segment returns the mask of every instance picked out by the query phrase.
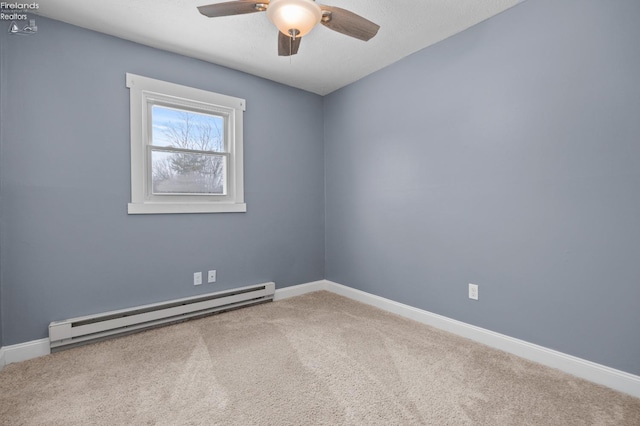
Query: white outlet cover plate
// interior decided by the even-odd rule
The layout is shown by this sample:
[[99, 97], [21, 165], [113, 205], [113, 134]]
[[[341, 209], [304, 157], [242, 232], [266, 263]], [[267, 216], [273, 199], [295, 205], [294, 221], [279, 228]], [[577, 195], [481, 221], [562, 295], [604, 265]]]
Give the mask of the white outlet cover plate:
[[195, 285], [201, 285], [202, 283], [202, 272], [195, 272], [193, 275], [194, 286]]
[[478, 300], [478, 285], [470, 283], [469, 284], [469, 298], [474, 300]]
[[208, 273], [208, 283], [211, 283], [216, 282], [216, 270], [209, 270]]

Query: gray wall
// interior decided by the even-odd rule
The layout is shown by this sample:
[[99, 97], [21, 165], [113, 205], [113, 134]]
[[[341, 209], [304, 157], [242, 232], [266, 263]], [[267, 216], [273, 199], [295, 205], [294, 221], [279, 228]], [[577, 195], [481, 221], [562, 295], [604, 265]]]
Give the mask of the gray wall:
[[[417, 53], [325, 98], [326, 279], [636, 374], [640, 374], [640, 78], [640, 3], [636, 0], [529, 0], [452, 38]], [[467, 283], [479, 284], [479, 302], [467, 299]]]
[[[27, 37], [9, 37], [2, 30], [3, 44], [2, 117], [0, 211], [3, 238], [0, 257], [4, 346], [45, 337], [49, 321], [268, 281], [283, 287], [324, 278], [324, 213], [322, 97], [214, 65], [143, 46], [51, 20], [38, 17], [38, 34]], [[249, 212], [229, 214], [148, 215], [130, 216], [126, 214], [130, 195], [129, 93], [125, 85], [126, 71], [247, 99], [245, 126], [245, 198]], [[218, 283], [193, 287], [192, 273], [217, 268]]]

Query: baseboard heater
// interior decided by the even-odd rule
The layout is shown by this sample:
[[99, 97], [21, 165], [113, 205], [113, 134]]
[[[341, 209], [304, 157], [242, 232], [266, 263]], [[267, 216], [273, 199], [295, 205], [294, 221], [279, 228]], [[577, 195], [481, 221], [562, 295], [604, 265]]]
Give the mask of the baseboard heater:
[[275, 283], [270, 282], [262, 284], [217, 292], [209, 294], [103, 313], [54, 322], [49, 324], [49, 339], [52, 352], [120, 335], [128, 334], [150, 328], [247, 306], [272, 301], [275, 293]]

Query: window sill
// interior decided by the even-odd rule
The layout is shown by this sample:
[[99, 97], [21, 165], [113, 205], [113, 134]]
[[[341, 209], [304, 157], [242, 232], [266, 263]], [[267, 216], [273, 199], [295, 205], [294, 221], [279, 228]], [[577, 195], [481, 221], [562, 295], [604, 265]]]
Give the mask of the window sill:
[[191, 213], [223, 213], [246, 212], [246, 203], [217, 203], [213, 204], [179, 203], [128, 203], [128, 214], [168, 214]]

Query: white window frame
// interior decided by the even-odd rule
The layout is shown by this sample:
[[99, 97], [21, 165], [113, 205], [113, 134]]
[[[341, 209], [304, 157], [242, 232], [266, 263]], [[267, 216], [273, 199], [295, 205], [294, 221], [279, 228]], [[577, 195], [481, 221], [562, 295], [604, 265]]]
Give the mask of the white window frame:
[[[130, 91], [131, 163], [131, 201], [128, 205], [128, 214], [211, 213], [246, 212], [246, 205], [244, 201], [243, 169], [243, 113], [246, 109], [246, 100], [203, 90], [127, 73], [126, 84]], [[225, 194], [153, 194], [151, 190], [151, 162], [152, 108], [155, 105], [212, 114], [223, 117], [225, 124], [225, 153], [226, 159]]]

